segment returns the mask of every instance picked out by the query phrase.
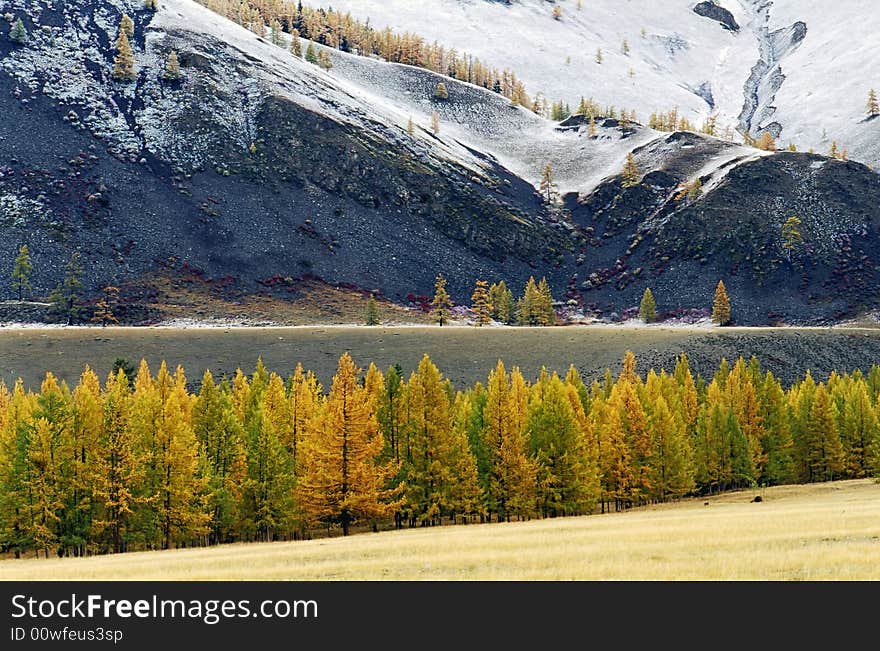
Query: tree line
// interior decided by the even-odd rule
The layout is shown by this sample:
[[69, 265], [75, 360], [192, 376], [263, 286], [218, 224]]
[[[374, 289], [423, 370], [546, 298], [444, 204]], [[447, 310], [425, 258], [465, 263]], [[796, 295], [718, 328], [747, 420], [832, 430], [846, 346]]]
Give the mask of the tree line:
[[722, 363], [709, 380], [694, 376], [683, 353], [672, 371], [637, 373], [635, 355], [627, 353], [621, 371], [586, 384], [573, 365], [564, 377], [544, 370], [532, 383], [500, 361], [483, 383], [456, 390], [426, 354], [407, 378], [397, 364], [382, 372], [372, 363], [364, 374], [347, 352], [342, 356], [328, 393], [301, 365], [286, 379], [258, 364], [250, 376], [241, 371], [218, 382], [206, 371], [197, 392], [190, 391], [183, 367], [172, 372], [163, 361], [155, 375], [143, 360], [137, 370], [121, 365], [102, 382], [88, 366], [72, 389], [48, 372], [38, 392], [26, 391], [20, 379], [11, 390], [0, 384], [0, 549], [16, 554], [73, 555], [311, 537], [319, 528], [351, 530], [588, 514], [750, 486], [868, 477], [880, 472], [880, 366], [815, 382], [810, 373], [786, 390], [756, 359]]

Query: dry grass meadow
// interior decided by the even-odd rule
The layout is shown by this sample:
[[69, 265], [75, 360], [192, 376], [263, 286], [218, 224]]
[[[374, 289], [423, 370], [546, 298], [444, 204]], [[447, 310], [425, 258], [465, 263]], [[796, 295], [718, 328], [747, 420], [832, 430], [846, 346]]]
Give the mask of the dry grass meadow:
[[549, 580], [657, 580], [832, 581], [880, 579], [880, 485], [870, 479], [804, 486], [764, 488], [761, 503], [750, 502], [757, 492], [745, 491], [702, 499], [644, 508], [624, 513], [513, 523], [430, 528], [288, 543], [262, 543], [214, 548], [138, 553], [80, 559], [0, 561], [0, 579], [7, 580]]

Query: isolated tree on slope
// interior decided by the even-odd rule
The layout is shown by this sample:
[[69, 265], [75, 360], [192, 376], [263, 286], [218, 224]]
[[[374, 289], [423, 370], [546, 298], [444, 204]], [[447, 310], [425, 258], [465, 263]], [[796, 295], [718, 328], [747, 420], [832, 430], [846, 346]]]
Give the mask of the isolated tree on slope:
[[627, 154], [627, 156], [623, 171], [623, 179], [622, 186], [625, 188], [633, 187], [638, 185], [640, 176], [638, 165], [632, 152]]
[[9, 39], [20, 45], [27, 43], [28, 35], [20, 17], [14, 24], [9, 33]]
[[434, 94], [435, 99], [443, 100], [447, 100], [449, 97], [448, 90], [444, 82], [439, 82], [436, 87]]
[[19, 248], [19, 252], [14, 262], [14, 266], [12, 274], [12, 288], [17, 292], [19, 301], [23, 300], [24, 292], [32, 289], [30, 281], [32, 271], [32, 267], [29, 254], [29, 249], [27, 245], [23, 245]]
[[869, 92], [867, 107], [868, 117], [873, 118], [880, 116], [880, 104], [878, 101], [877, 95], [875, 90], [871, 89]]
[[302, 57], [302, 49], [301, 42], [298, 30], [294, 29], [291, 32], [291, 40], [289, 50], [291, 54], [298, 57]]
[[650, 323], [656, 320], [656, 303], [652, 292], [650, 288], [646, 288], [641, 301], [639, 311], [639, 317], [646, 323]]
[[558, 199], [558, 187], [554, 180], [552, 167], [548, 164], [543, 167], [542, 176], [539, 188], [541, 194], [546, 204], [552, 206], [556, 204]]
[[124, 29], [121, 29], [116, 44], [117, 53], [114, 59], [113, 79], [125, 81], [134, 81], [137, 75], [135, 71], [133, 53], [128, 38]]
[[306, 50], [305, 58], [309, 63], [316, 64], [318, 63], [318, 60], [314, 45], [311, 41]]
[[180, 78], [180, 66], [178, 57], [175, 51], [171, 51], [168, 57], [165, 70], [163, 74], [163, 79], [172, 81]]
[[374, 296], [371, 294], [367, 304], [365, 315], [365, 325], [372, 326], [379, 325], [380, 321], [378, 311], [378, 306]]
[[766, 130], [761, 136], [758, 143], [758, 147], [763, 150], [772, 152], [777, 150], [775, 141], [772, 134]]
[[480, 326], [486, 325], [492, 321], [492, 306], [489, 293], [488, 282], [484, 280], [477, 280], [474, 291], [471, 298], [472, 304], [472, 308], [476, 315], [477, 319], [477, 325]]
[[444, 275], [440, 274], [436, 277], [435, 284], [435, 293], [432, 302], [434, 320], [441, 326], [448, 322], [453, 303], [447, 292], [446, 287], [447, 282]]
[[731, 315], [731, 311], [729, 299], [723, 280], [720, 280], [716, 288], [713, 304], [712, 317], [712, 321], [718, 325], [723, 326], [727, 325], [730, 321]]
[[783, 242], [782, 247], [785, 251], [790, 262], [792, 253], [803, 241], [803, 238], [799, 228], [802, 221], [796, 216], [790, 216], [784, 223], [782, 227], [782, 236]]

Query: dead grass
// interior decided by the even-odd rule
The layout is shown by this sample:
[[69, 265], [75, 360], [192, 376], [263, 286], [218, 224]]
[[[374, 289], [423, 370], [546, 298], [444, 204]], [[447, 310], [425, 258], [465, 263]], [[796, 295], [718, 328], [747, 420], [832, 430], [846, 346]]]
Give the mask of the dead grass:
[[7, 580], [675, 580], [880, 580], [880, 485], [868, 479], [807, 486], [764, 489], [762, 503], [750, 503], [756, 492], [739, 492], [711, 498], [707, 507], [702, 499], [645, 508], [624, 513], [518, 523], [429, 528], [291, 543], [232, 545], [218, 548], [139, 553], [83, 559], [0, 561], [0, 578]]

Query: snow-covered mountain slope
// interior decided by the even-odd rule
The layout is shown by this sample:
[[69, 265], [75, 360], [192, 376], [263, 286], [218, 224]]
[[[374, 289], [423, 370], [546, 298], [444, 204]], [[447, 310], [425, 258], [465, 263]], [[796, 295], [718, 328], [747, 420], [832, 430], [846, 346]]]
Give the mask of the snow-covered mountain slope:
[[[880, 79], [873, 79], [871, 64], [880, 46], [880, 15], [862, 0], [718, 0], [715, 4], [730, 14], [738, 30], [695, 12], [696, 0], [512, 0], [508, 2], [485, 0], [335, 0], [331, 5], [379, 27], [410, 32], [472, 54], [496, 67], [511, 67], [531, 91], [576, 105], [580, 97], [592, 97], [600, 104], [636, 110], [640, 120], [675, 107], [697, 125], [709, 114], [718, 114], [720, 129], [748, 130], [754, 135], [769, 129], [785, 147], [791, 142], [803, 151], [827, 152], [833, 140], [853, 158], [874, 166], [880, 163], [880, 120], [864, 121], [868, 89], [880, 85]], [[554, 6], [563, 12], [559, 19], [553, 17]], [[601, 65], [595, 54], [602, 49]]]
[[[878, 269], [870, 262], [880, 254], [880, 178], [862, 165], [803, 154], [772, 154], [696, 133], [665, 133], [599, 116], [595, 136], [581, 115], [558, 123], [543, 119], [490, 91], [420, 69], [326, 49], [333, 67], [327, 72], [189, 0], [163, 0], [154, 14], [138, 0], [0, 0], [0, 11], [12, 15], [0, 25], [0, 258], [13, 259], [18, 242], [32, 244], [36, 291], [45, 296], [62, 278], [64, 262], [74, 249], [84, 254], [90, 291], [111, 282], [149, 296], [153, 274], [178, 274], [213, 289], [295, 295], [297, 279], [316, 278], [377, 291], [400, 302], [430, 293], [437, 273], [445, 273], [455, 302], [467, 302], [477, 277], [521, 287], [530, 276], [546, 276], [557, 296], [599, 316], [626, 313], [650, 285], [668, 313], [704, 309], [720, 277], [736, 295], [739, 323], [765, 323], [774, 318], [818, 323], [876, 306]], [[114, 43], [124, 11], [134, 18], [134, 82], [113, 80]], [[773, 65], [790, 52], [776, 35], [764, 66], [744, 71], [760, 89], [778, 84]], [[780, 224], [793, 213], [802, 219], [803, 246], [790, 256], [781, 248]], [[536, 189], [547, 164], [560, 187], [561, 205], [548, 206]], [[24, 45], [8, 39], [9, 27], [20, 16], [30, 36]], [[631, 152], [639, 167], [638, 179], [623, 183], [623, 162]], [[180, 60], [180, 79], [162, 78], [171, 51]], [[753, 113], [772, 111], [761, 90]], [[439, 81], [447, 84], [448, 99], [434, 96]], [[438, 133], [429, 123], [438, 113]]]

